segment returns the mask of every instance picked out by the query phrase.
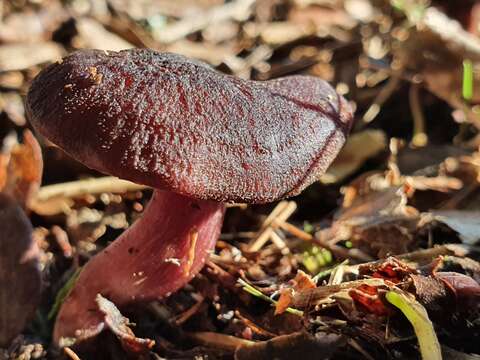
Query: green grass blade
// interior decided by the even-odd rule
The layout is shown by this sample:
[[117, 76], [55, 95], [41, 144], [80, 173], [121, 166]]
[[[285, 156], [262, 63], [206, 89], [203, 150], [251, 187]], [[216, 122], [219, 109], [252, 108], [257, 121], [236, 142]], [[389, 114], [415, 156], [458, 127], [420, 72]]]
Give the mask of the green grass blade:
[[416, 334], [420, 348], [421, 355], [423, 360], [442, 360], [441, 348], [432, 324], [424, 307], [415, 300], [408, 297], [403, 293], [395, 291], [389, 291], [386, 295], [387, 301], [402, 311], [402, 312], [412, 325]]
[[474, 79], [473, 72], [473, 65], [471, 61], [467, 59], [463, 61], [463, 78], [462, 95], [465, 100], [468, 101], [472, 100], [473, 96], [473, 83]]

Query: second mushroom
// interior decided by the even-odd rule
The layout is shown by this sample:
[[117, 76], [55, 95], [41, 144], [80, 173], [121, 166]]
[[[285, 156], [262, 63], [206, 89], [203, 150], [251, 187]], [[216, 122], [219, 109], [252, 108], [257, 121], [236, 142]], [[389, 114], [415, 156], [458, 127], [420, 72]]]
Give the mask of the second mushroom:
[[155, 188], [152, 199], [140, 220], [85, 265], [74, 287], [63, 304], [57, 318], [54, 333], [55, 340], [101, 329], [103, 317], [96, 309], [95, 296], [100, 293], [121, 308], [133, 303], [150, 301], [167, 296], [182, 287], [201, 269], [221, 230], [225, 202], [267, 203], [297, 194], [321, 176], [341, 148], [350, 129], [353, 116], [348, 103], [323, 80], [308, 76], [292, 76], [263, 82], [249, 81], [221, 74], [202, 63], [174, 54], [160, 53], [147, 49], [136, 49], [117, 52], [86, 50], [77, 52], [43, 70], [35, 79], [28, 93], [26, 103], [28, 118], [35, 129], [79, 161], [94, 169]]

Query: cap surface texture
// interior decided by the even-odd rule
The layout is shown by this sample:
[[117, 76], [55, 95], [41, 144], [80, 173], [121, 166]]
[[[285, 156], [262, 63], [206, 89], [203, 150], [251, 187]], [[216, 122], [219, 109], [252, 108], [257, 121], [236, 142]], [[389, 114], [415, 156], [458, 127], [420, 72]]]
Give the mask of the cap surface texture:
[[157, 52], [147, 49], [135, 49], [118, 52], [83, 50], [72, 54], [60, 62], [49, 66], [36, 77], [27, 96], [27, 116], [37, 130], [72, 156], [91, 168], [126, 179], [199, 199], [263, 203], [298, 194], [323, 173], [342, 147], [352, 122], [352, 112], [347, 102], [333, 90], [329, 84], [318, 78], [306, 76], [293, 76], [262, 82], [245, 80], [222, 74], [199, 62], [174, 54]]

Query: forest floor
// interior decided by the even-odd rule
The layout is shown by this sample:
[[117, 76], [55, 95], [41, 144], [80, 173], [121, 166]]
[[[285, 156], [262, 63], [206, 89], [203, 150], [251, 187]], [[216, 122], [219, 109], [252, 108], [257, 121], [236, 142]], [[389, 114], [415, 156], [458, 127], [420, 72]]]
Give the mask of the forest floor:
[[[152, 1], [104, 0], [5, 0], [0, 3], [0, 190], [17, 200], [33, 226], [32, 240], [40, 250], [35, 256], [41, 267], [41, 281], [17, 261], [27, 250], [14, 236], [25, 230], [18, 226], [5, 236], [10, 218], [0, 218], [0, 346], [0, 359], [229, 359], [442, 359], [480, 359], [480, 176], [480, 63], [480, 5], [474, 1], [380, 0], [160, 0]], [[265, 80], [295, 74], [307, 74], [325, 79], [350, 101], [355, 111], [355, 122], [345, 147], [324, 176], [298, 196], [268, 205], [229, 205], [220, 239], [203, 270], [185, 287], [168, 298], [120, 311], [130, 319], [133, 336], [124, 328], [105, 329], [93, 347], [72, 346], [58, 351], [51, 343], [55, 315], [78, 270], [138, 218], [153, 192], [148, 188], [108, 178], [81, 165], [39, 135], [32, 136], [23, 103], [31, 81], [42, 68], [79, 48], [114, 50], [144, 46], [202, 60], [222, 72], [246, 79]]]

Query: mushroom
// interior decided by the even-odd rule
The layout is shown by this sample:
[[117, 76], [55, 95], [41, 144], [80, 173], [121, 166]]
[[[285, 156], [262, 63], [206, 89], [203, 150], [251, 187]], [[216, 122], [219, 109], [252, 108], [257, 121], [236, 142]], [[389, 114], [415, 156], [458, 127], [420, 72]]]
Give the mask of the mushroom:
[[95, 296], [100, 293], [121, 308], [133, 303], [150, 301], [164, 297], [181, 288], [200, 270], [220, 233], [226, 202], [266, 203], [298, 194], [307, 186], [319, 178], [340, 150], [350, 129], [353, 117], [349, 104], [323, 80], [308, 76], [293, 76], [262, 82], [244, 80], [219, 73], [203, 63], [170, 53], [161, 53], [148, 49], [132, 49], [118, 52], [91, 50], [78, 51], [43, 70], [33, 81], [26, 100], [27, 115], [34, 128], [73, 157], [93, 169], [153, 187], [154, 194], [142, 217], [118, 238], [85, 265], [74, 287], [63, 304], [56, 320], [54, 340], [97, 332], [103, 328], [102, 315], [95, 307]]

